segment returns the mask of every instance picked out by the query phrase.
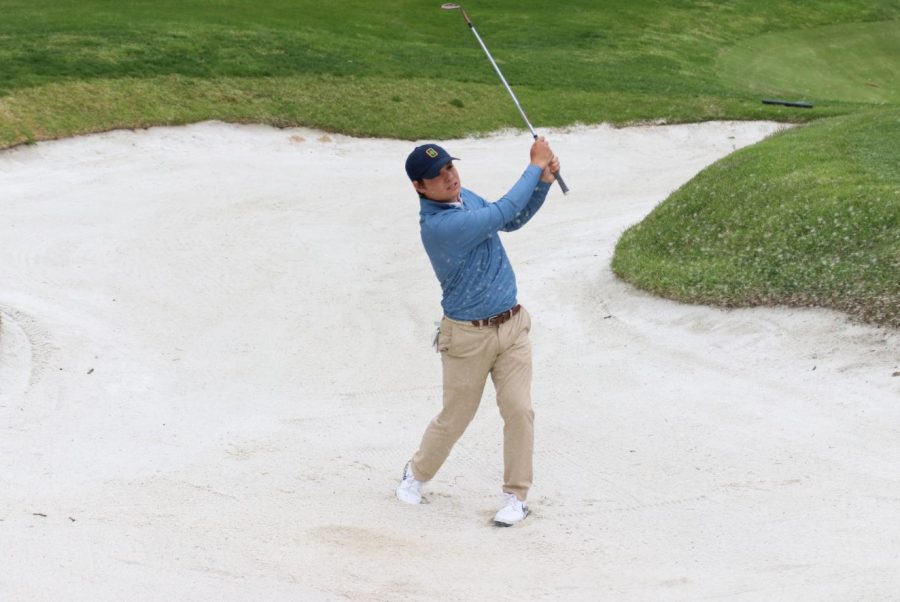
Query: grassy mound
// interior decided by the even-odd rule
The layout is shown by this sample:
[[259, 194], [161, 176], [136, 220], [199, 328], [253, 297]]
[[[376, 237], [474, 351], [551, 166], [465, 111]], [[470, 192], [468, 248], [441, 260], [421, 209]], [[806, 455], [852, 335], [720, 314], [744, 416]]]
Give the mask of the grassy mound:
[[875, 103], [900, 103], [900, 20], [868, 23], [851, 23], [812, 29], [767, 34], [740, 42], [723, 53], [718, 62], [718, 70], [724, 81], [738, 88], [743, 87], [758, 94], [800, 98], [813, 98]]
[[617, 245], [612, 269], [622, 278], [656, 294], [681, 301], [733, 307], [763, 305], [823, 306], [841, 310], [866, 321], [900, 328], [900, 161], [900, 110], [895, 109], [824, 120], [776, 136], [731, 155], [702, 172], [660, 205], [641, 223], [627, 231]]

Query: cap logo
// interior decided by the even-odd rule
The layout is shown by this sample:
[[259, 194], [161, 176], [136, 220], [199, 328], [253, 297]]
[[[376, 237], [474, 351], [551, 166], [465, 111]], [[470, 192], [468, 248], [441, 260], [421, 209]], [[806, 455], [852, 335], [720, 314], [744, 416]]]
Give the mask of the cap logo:
[[425, 154], [431, 158], [433, 159], [437, 157], [438, 157], [439, 153], [434, 149], [433, 148], [429, 148], [425, 150]]

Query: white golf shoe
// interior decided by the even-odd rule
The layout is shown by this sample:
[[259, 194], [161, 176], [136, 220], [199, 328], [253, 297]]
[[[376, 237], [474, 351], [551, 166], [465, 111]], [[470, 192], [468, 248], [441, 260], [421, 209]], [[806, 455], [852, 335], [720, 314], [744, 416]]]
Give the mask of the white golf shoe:
[[494, 518], [494, 525], [500, 527], [509, 527], [518, 523], [524, 519], [529, 513], [529, 509], [525, 502], [521, 501], [513, 494], [509, 493], [505, 493], [506, 501], [505, 506], [497, 512]]
[[409, 504], [419, 504], [422, 500], [422, 492], [425, 482], [416, 480], [411, 469], [410, 462], [404, 467], [402, 479], [396, 490], [396, 495], [399, 500]]

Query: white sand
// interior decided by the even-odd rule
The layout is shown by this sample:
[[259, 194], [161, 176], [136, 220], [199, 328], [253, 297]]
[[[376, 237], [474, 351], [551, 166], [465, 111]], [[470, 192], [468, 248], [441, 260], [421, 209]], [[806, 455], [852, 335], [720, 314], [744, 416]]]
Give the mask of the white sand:
[[[543, 210], [526, 228], [503, 239], [517, 271], [521, 298], [535, 318], [537, 444], [533, 515], [513, 530], [489, 526], [500, 497], [500, 423], [491, 395], [418, 508], [401, 505], [392, 495], [402, 467], [439, 404], [440, 365], [428, 342], [439, 313], [439, 289], [418, 239], [418, 202], [402, 170], [409, 142], [353, 139], [307, 130], [202, 123], [188, 127], [114, 132], [0, 152], [0, 599], [5, 600], [804, 600], [888, 600], [900, 593], [900, 388], [898, 333], [854, 324], [835, 312], [768, 309], [724, 311], [654, 299], [614, 279], [607, 265], [619, 234], [707, 164], [778, 129], [771, 122], [615, 129], [595, 127], [548, 133], [573, 193], [565, 198], [554, 188]], [[459, 162], [464, 185], [497, 199], [527, 164], [528, 134], [445, 142]]]

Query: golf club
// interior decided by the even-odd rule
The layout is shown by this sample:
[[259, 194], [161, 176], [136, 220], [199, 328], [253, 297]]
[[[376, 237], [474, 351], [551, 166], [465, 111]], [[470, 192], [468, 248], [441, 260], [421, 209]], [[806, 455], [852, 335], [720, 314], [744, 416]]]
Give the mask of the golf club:
[[[515, 94], [508, 83], [487, 47], [478, 33], [468, 15], [461, 5], [456, 3], [445, 3], [440, 7], [444, 10], [459, 10], [476, 39], [490, 61], [495, 71], [509, 94], [512, 98], [518, 110], [526, 125], [535, 139], [537, 139], [538, 135], [528, 118]], [[563, 193], [567, 194], [569, 190], [558, 172], [553, 173]]]

